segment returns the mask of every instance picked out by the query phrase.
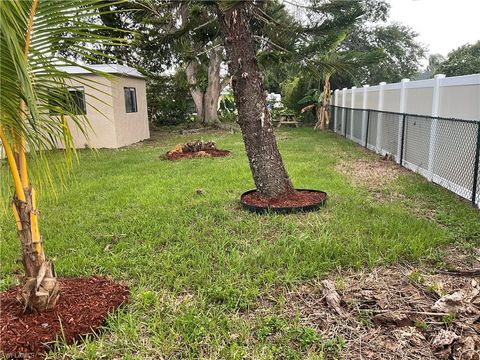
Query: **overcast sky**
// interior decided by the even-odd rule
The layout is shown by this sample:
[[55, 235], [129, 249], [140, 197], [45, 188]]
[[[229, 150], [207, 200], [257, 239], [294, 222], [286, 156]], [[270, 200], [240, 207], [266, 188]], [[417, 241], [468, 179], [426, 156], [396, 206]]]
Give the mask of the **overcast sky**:
[[419, 34], [418, 40], [427, 46], [430, 54], [439, 53], [446, 56], [448, 52], [466, 43], [473, 43], [480, 40], [480, 0], [387, 0], [391, 3], [390, 22], [397, 21], [410, 26]]

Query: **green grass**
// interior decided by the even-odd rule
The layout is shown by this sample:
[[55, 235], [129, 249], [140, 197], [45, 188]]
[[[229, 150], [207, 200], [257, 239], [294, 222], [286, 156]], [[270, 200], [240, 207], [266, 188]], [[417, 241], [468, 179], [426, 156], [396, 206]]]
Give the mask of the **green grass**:
[[[132, 290], [131, 301], [124, 311], [111, 316], [107, 325], [108, 331], [81, 344], [67, 347], [59, 343], [52, 357], [68, 356], [83, 359], [114, 358], [137, 359], [153, 358], [302, 358], [321, 359], [333, 355], [341, 346], [343, 339], [322, 339], [310, 329], [299, 325], [244, 315], [275, 287], [319, 277], [336, 268], [361, 268], [406, 261], [442, 261], [444, 245], [454, 243], [478, 246], [480, 242], [480, 212], [447, 191], [412, 173], [405, 173], [382, 191], [386, 194], [401, 193], [399, 200], [383, 202], [371, 195], [367, 188], [355, 186], [335, 168], [337, 163], [376, 156], [335, 135], [304, 129], [282, 130], [279, 143], [286, 165], [296, 187], [320, 189], [329, 193], [328, 205], [319, 212], [284, 216], [275, 215], [261, 216], [242, 211], [238, 201], [240, 193], [254, 187], [240, 134], [217, 133], [203, 136], [205, 140], [215, 139], [219, 147], [232, 150], [233, 157], [172, 162], [160, 160], [159, 156], [177, 143], [195, 139], [198, 135], [181, 136], [163, 133], [156, 142], [120, 150], [80, 151], [81, 161], [66, 191], [61, 191], [57, 198], [44, 192], [41, 204], [41, 228], [48, 256], [53, 257], [60, 276], [105, 275], [127, 282]], [[20, 250], [11, 214], [1, 214], [1, 289], [14, 285], [15, 275], [22, 272], [19, 254]], [[434, 219], [418, 216], [418, 209], [435, 209]], [[269, 335], [269, 326], [277, 332], [276, 336]]]

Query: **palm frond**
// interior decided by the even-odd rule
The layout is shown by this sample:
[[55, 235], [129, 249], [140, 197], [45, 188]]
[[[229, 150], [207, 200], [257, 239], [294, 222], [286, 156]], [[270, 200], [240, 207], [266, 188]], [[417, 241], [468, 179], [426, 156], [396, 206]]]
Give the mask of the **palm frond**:
[[[86, 116], [78, 115], [68, 90], [68, 82], [73, 77], [60, 66], [73, 65], [84, 67], [92, 72], [104, 76], [108, 76], [71, 60], [57, 56], [60, 50], [67, 46], [75, 52], [87, 56], [100, 52], [96, 48], [107, 45], [111, 46], [125, 45], [122, 39], [111, 38], [107, 35], [109, 30], [122, 31], [101, 25], [95, 20], [104, 8], [104, 2], [100, 0], [39, 0], [38, 5], [35, 0], [25, 1], [0, 1], [0, 46], [2, 53], [0, 60], [0, 88], [1, 92], [0, 113], [0, 125], [6, 135], [7, 141], [18, 146], [18, 139], [23, 137], [32, 168], [42, 169], [36, 180], [46, 180], [51, 184], [53, 177], [48, 164], [49, 157], [46, 151], [63, 144], [66, 164], [70, 164], [75, 151], [70, 127], [66, 125], [66, 119], [71, 119], [70, 123], [87, 136], [90, 125]], [[33, 21], [29, 20], [33, 6], [34, 12]], [[26, 43], [27, 35], [30, 34], [30, 43]], [[51, 115], [59, 112], [59, 116]]]

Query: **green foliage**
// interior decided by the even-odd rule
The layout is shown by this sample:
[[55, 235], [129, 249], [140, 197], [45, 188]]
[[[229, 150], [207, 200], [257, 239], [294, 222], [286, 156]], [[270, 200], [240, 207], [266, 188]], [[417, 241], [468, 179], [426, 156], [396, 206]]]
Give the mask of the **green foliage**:
[[459, 76], [463, 75], [476, 74], [480, 73], [480, 40], [474, 44], [466, 44], [449, 53], [446, 60], [439, 65], [436, 70], [436, 73], [441, 73], [450, 76]]
[[455, 314], [451, 313], [452, 314], [444, 315], [443, 315], [441, 319], [444, 324], [449, 325], [453, 323], [456, 319], [456, 318]]
[[426, 51], [424, 47], [416, 40], [417, 34], [412, 29], [407, 26], [396, 23], [390, 25], [356, 26], [341, 46], [347, 50], [368, 53], [382, 49], [385, 56], [380, 62], [356, 69], [349, 74], [343, 74], [333, 77], [332, 82], [333, 88], [351, 87], [352, 85], [371, 84], [377, 84], [383, 81], [391, 83], [398, 82], [403, 78], [410, 78], [417, 74], [420, 68], [420, 62], [425, 57]]
[[188, 86], [184, 72], [179, 71], [174, 76], [153, 77], [148, 80], [147, 87], [147, 98], [149, 121], [156, 126], [169, 125], [176, 125], [193, 120], [191, 116], [194, 109]]
[[418, 284], [423, 284], [425, 283], [425, 279], [423, 275], [420, 272], [416, 271], [412, 271], [412, 272], [408, 274], [408, 279], [411, 283]]
[[418, 329], [424, 332], [426, 332], [428, 330], [429, 326], [424, 320], [420, 319], [416, 319], [414, 323], [414, 326]]
[[230, 91], [222, 95], [221, 95], [219, 112], [219, 116], [222, 122], [236, 122], [238, 118], [238, 113], [236, 108], [235, 100], [232, 89]]
[[[303, 118], [301, 119], [307, 123], [316, 122], [316, 116], [313, 109], [300, 114], [300, 110], [306, 105], [301, 101], [305, 100], [305, 94], [310, 91], [315, 91], [315, 87], [320, 85], [317, 80], [310, 77], [304, 77], [298, 76], [282, 83], [282, 103], [286, 106], [289, 111], [293, 111]], [[314, 81], [318, 83], [315, 86], [314, 82]]]
[[[25, 57], [26, 35], [30, 33], [28, 27], [33, 1], [0, 1], [0, 26], [0, 86], [1, 90], [0, 113], [0, 125], [4, 132], [8, 141], [13, 144], [15, 138], [23, 137], [26, 142], [26, 148], [40, 151], [30, 151], [29, 166], [34, 179], [35, 183], [44, 180], [50, 184], [54, 179], [52, 172], [61, 173], [64, 168], [58, 164], [50, 166], [43, 150], [55, 147], [61, 142], [66, 149], [64, 152], [66, 163], [70, 165], [75, 152], [71, 130], [76, 130], [88, 137], [90, 127], [87, 116], [77, 113], [77, 108], [68, 89], [68, 82], [74, 76], [63, 69], [61, 65], [75, 65], [80, 66], [93, 73], [107, 77], [107, 74], [97, 72], [70, 59], [59, 57], [57, 52], [68, 45], [72, 50], [86, 58], [90, 58], [100, 52], [96, 48], [103, 46], [116, 46], [124, 43], [120, 40], [104, 34], [107, 27], [95, 23], [92, 19], [98, 15], [98, 10], [102, 5], [100, 0], [57, 1], [51, 0], [39, 1], [32, 24], [31, 39], [27, 51], [29, 56]], [[60, 113], [71, 119], [70, 126], [66, 127]], [[95, 82], [84, 78], [85, 86], [97, 87]], [[21, 100], [25, 105], [24, 110], [20, 106]]]

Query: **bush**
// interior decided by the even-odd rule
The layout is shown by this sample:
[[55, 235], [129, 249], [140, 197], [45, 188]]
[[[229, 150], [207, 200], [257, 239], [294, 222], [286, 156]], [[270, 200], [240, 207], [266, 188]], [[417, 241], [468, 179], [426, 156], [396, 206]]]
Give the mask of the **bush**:
[[191, 121], [195, 118], [192, 114], [195, 111], [193, 101], [191, 97], [186, 79], [182, 79], [185, 75], [180, 72], [172, 76], [157, 77], [148, 81], [147, 86], [147, 97], [149, 121], [155, 126], [172, 125], [176, 125]]

